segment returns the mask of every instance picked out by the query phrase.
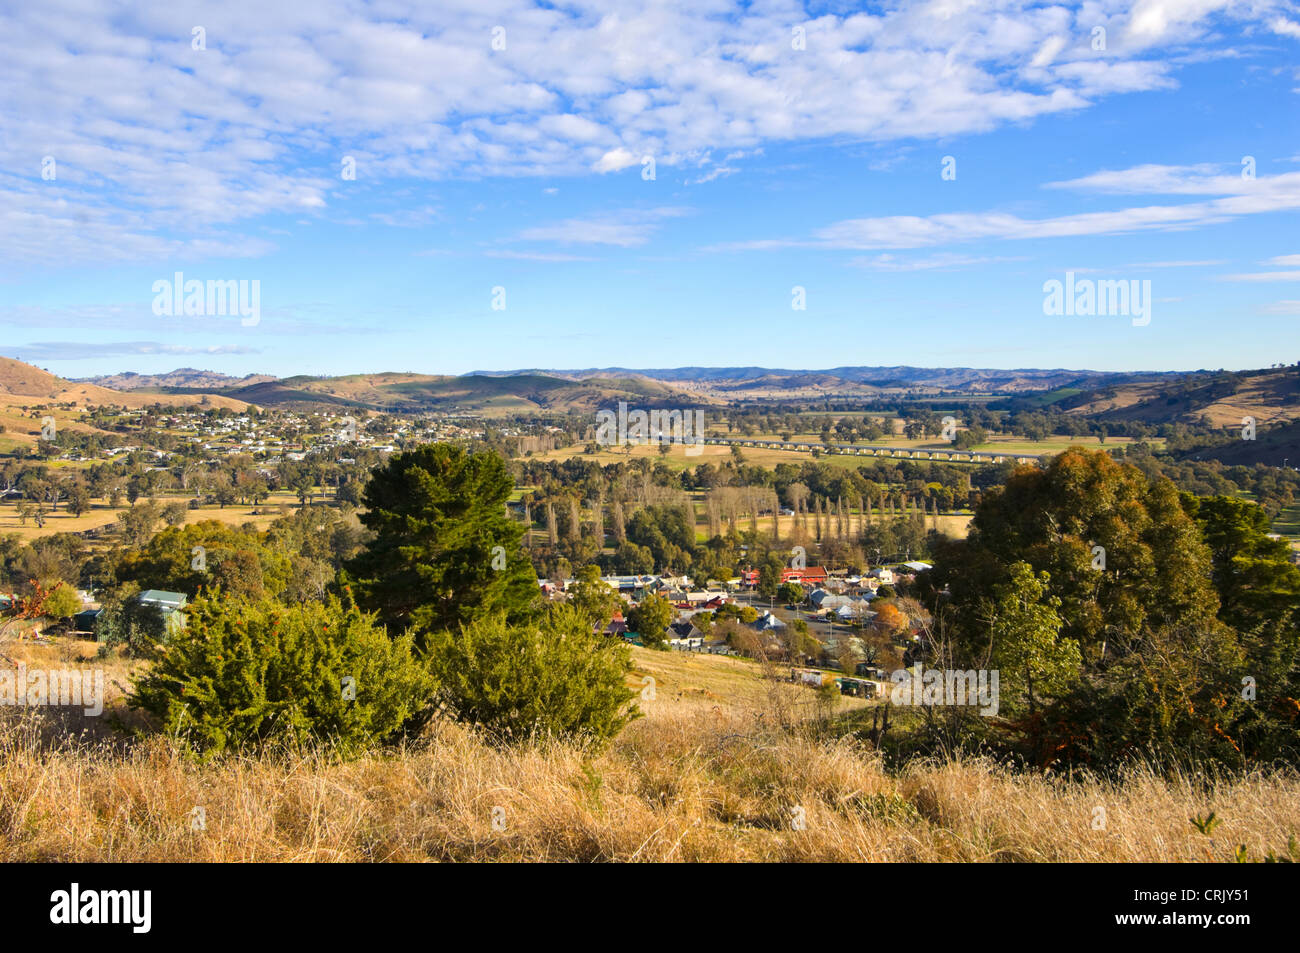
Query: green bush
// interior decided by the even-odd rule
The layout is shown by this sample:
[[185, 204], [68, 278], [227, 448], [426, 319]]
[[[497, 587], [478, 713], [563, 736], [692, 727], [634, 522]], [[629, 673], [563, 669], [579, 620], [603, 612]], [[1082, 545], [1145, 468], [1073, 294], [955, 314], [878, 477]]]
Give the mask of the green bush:
[[480, 619], [463, 627], [459, 633], [441, 632], [429, 637], [429, 664], [444, 699], [460, 719], [483, 727], [502, 741], [521, 741], [540, 736], [591, 742], [598, 745], [612, 738], [631, 720], [639, 715], [625, 679], [631, 665], [629, 648], [619, 640], [592, 633], [589, 620], [570, 606], [555, 606], [541, 622], [510, 626], [500, 615]]
[[271, 601], [234, 602], [214, 592], [188, 604], [186, 627], [172, 636], [147, 674], [137, 680], [129, 703], [158, 717], [163, 731], [184, 740], [205, 757], [227, 750], [255, 750], [270, 742], [322, 741], [349, 755], [392, 736], [431, 704], [434, 685], [425, 667], [413, 657], [411, 637], [392, 639], [368, 615], [332, 596], [328, 601], [287, 608]]
[[41, 607], [44, 614], [52, 619], [66, 619], [71, 617], [81, 609], [82, 605], [81, 599], [73, 587], [62, 581], [57, 580], [52, 583], [46, 583], [47, 595]]
[[97, 641], [108, 648], [123, 646], [130, 656], [147, 658], [153, 655], [156, 647], [167, 640], [167, 623], [158, 606], [138, 603], [133, 597], [135, 593], [129, 587], [124, 593], [106, 600], [101, 611], [95, 620], [94, 629]]

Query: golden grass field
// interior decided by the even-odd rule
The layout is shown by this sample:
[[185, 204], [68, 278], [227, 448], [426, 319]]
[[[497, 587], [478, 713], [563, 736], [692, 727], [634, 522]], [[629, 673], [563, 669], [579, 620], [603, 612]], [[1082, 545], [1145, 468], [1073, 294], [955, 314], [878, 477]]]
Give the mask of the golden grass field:
[[[81, 532], [98, 527], [117, 525], [117, 514], [129, 508], [127, 503], [112, 509], [104, 500], [94, 500], [90, 510], [76, 517], [62, 507], [56, 512], [46, 512], [44, 527], [38, 527], [31, 518], [24, 525], [19, 517], [16, 502], [0, 503], [0, 534], [16, 533], [25, 541], [62, 532]], [[287, 507], [286, 513], [300, 506], [294, 493], [281, 492], [274, 494], [266, 501], [256, 506], [242, 503], [223, 506], [213, 505], [187, 511], [185, 525], [212, 519], [235, 527], [252, 522], [262, 531], [281, 515], [280, 507]], [[163, 504], [179, 501], [188, 502], [189, 497], [163, 496], [156, 499]]]
[[[0, 712], [0, 861], [1225, 861], [1241, 843], [1256, 860], [1300, 829], [1300, 780], [1292, 773], [1256, 773], [1238, 779], [1164, 778], [1137, 770], [1115, 783], [1015, 775], [984, 761], [919, 762], [892, 774], [864, 743], [822, 739], [798, 725], [815, 711], [815, 692], [762, 679], [759, 666], [730, 659], [672, 656], [637, 649], [635, 684], [653, 672], [657, 696], [640, 703], [646, 714], [602, 752], [552, 742], [500, 749], [458, 723], [437, 722], [418, 740], [341, 764], [312, 752], [196, 763], [158, 736], [130, 744], [99, 720], [69, 716], [61, 734], [41, 713]], [[93, 645], [6, 643], [0, 649], [31, 664], [74, 665]], [[1212, 840], [1196, 832], [1188, 819], [1214, 810], [1223, 821]], [[127, 664], [109, 661], [109, 682], [125, 683]], [[1105, 829], [1093, 829], [1098, 806], [1105, 810]]]

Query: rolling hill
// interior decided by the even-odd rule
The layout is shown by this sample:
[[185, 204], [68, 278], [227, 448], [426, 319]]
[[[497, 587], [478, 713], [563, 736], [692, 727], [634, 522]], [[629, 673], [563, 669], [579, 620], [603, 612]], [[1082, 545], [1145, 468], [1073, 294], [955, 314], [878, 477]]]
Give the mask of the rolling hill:
[[503, 376], [540, 373], [576, 380], [637, 376], [672, 384], [692, 383], [698, 389], [737, 392], [816, 390], [832, 394], [855, 395], [874, 393], [899, 393], [912, 390], [950, 391], [1009, 394], [1045, 390], [1066, 386], [1088, 387], [1140, 377], [1145, 378], [1167, 376], [1155, 373], [1133, 374], [1064, 369], [1006, 369], [843, 366], [821, 370], [768, 368], [753, 366], [723, 367], [688, 367], [662, 369], [596, 368], [569, 370], [474, 371], [471, 376]]
[[250, 405], [244, 400], [211, 393], [161, 394], [114, 390], [91, 383], [69, 381], [21, 361], [0, 357], [0, 425], [3, 429], [5, 443], [33, 445], [39, 435], [41, 414], [33, 408], [48, 407], [48, 414], [54, 417], [58, 427], [91, 432], [94, 428], [77, 422], [76, 418], [87, 405], [111, 405], [135, 409], [159, 402], [178, 405], [196, 405], [244, 410]]
[[240, 378], [214, 371], [201, 370], [187, 367], [174, 370], [165, 374], [141, 374], [129, 371], [117, 374], [78, 379], [72, 382], [91, 384], [118, 391], [149, 390], [159, 392], [182, 391], [213, 393], [217, 391], [275, 380], [275, 376], [262, 374], [250, 374]]
[[321, 406], [344, 407], [393, 412], [441, 411], [504, 415], [515, 413], [591, 413], [623, 401], [646, 407], [679, 407], [715, 403], [664, 383], [635, 377], [577, 381], [544, 374], [443, 376], [388, 372], [326, 378], [293, 377], [222, 391], [226, 395], [263, 406], [282, 406], [302, 409]]
[[1089, 389], [1060, 401], [1057, 406], [1069, 413], [1100, 420], [1137, 421], [1153, 424], [1180, 422], [1206, 422], [1215, 427], [1240, 427], [1243, 417], [1254, 417], [1259, 429], [1300, 419], [1300, 368], [1291, 366], [1235, 372], [1199, 372], [1154, 380], [1137, 379]]

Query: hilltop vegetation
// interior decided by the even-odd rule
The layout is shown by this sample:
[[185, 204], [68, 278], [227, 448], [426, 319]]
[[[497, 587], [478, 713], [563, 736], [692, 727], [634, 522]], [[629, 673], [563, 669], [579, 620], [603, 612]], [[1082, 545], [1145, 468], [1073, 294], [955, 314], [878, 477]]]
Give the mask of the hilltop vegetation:
[[[568, 742], [503, 747], [476, 729], [437, 719], [421, 739], [344, 762], [310, 749], [195, 763], [159, 737], [124, 748], [115, 740], [85, 739], [76, 720], [57, 734], [39, 722], [0, 712], [0, 861], [358, 862], [485, 861], [1197, 862], [1232, 862], [1240, 845], [1253, 862], [1286, 850], [1288, 838], [1300, 829], [1300, 779], [1288, 772], [1257, 772], [1231, 778], [1194, 771], [1163, 776], [1135, 766], [1114, 779], [1047, 777], [1016, 772], [982, 759], [920, 760], [895, 771], [866, 743], [778, 727], [780, 711], [806, 720], [817, 715], [810, 691], [766, 682], [753, 664], [633, 649], [633, 685], [651, 670], [659, 682], [655, 699], [639, 702], [644, 713], [601, 752]], [[1224, 821], [1213, 840], [1198, 833], [1189, 820], [1212, 812]], [[28, 663], [65, 664], [47, 649], [29, 648]]]

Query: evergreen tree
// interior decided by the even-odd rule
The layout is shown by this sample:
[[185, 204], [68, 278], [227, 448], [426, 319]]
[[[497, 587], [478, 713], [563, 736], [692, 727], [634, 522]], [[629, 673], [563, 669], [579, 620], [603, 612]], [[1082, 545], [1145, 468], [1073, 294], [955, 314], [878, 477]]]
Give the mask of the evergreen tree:
[[640, 636], [643, 644], [649, 648], [664, 648], [666, 630], [672, 619], [672, 608], [666, 599], [652, 592], [642, 598], [640, 602], [630, 608], [627, 614], [628, 630]]
[[430, 632], [455, 628], [487, 613], [502, 612], [510, 621], [526, 619], [539, 604], [535, 571], [520, 547], [524, 528], [504, 515], [503, 506], [514, 485], [501, 458], [493, 452], [472, 453], [451, 444], [427, 444], [396, 455], [374, 473], [364, 495], [366, 510], [358, 518], [375, 536], [345, 567], [360, 605], [377, 613], [393, 631], [413, 627], [421, 639]]

